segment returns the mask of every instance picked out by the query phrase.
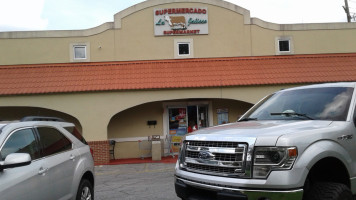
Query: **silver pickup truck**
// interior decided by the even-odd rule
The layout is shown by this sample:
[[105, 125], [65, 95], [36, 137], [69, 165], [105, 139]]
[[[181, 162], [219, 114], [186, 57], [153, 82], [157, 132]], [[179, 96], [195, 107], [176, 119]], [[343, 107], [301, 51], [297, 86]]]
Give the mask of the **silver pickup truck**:
[[355, 108], [356, 100], [355, 83], [329, 83], [288, 89], [279, 91], [266, 97], [254, 106], [236, 122], [200, 130], [186, 136], [183, 140], [178, 160], [175, 169], [175, 188], [177, 196], [185, 200], [193, 199], [256, 200], [352, 200], [356, 194], [356, 115]]

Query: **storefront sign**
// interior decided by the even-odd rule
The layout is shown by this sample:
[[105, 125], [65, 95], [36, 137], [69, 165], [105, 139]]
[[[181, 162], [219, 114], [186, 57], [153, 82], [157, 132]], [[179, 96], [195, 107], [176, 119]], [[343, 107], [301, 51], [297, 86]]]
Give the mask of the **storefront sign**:
[[203, 8], [174, 8], [154, 9], [154, 28], [155, 36], [180, 35], [195, 35], [208, 34], [208, 11], [205, 7]]

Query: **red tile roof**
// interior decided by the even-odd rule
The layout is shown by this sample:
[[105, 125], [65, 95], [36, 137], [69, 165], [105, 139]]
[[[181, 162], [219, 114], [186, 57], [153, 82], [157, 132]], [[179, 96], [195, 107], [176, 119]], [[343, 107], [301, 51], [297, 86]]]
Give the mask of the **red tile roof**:
[[288, 56], [235, 57], [231, 58], [209, 58], [178, 60], [141, 61], [86, 63], [40, 64], [11, 66], [0, 66], [0, 95], [36, 94], [74, 92], [97, 91], [126, 90], [158, 89], [181, 88], [214, 87], [253, 85], [265, 85], [311, 83], [349, 81], [356, 81], [356, 53], [351, 54], [296, 55]]

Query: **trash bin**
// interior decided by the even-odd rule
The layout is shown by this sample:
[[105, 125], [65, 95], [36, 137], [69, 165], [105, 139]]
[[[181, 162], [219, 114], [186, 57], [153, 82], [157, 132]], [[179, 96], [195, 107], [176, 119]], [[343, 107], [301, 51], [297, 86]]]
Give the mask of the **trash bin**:
[[161, 145], [160, 136], [158, 135], [153, 135], [152, 138], [152, 160], [155, 161], [160, 161], [162, 156], [161, 153], [161, 147], [162, 149]]

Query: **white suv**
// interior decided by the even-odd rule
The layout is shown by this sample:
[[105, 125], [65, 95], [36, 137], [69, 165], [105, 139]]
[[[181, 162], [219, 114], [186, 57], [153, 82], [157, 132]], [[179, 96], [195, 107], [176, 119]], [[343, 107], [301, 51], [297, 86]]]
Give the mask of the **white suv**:
[[79, 200], [83, 199], [90, 200], [94, 200], [94, 163], [89, 147], [84, 139], [72, 123], [65, 122], [59, 118], [41, 117], [25, 117], [21, 121], [3, 122], [0, 121], [0, 197], [2, 200], [25, 199], [46, 200], [63, 199]]

